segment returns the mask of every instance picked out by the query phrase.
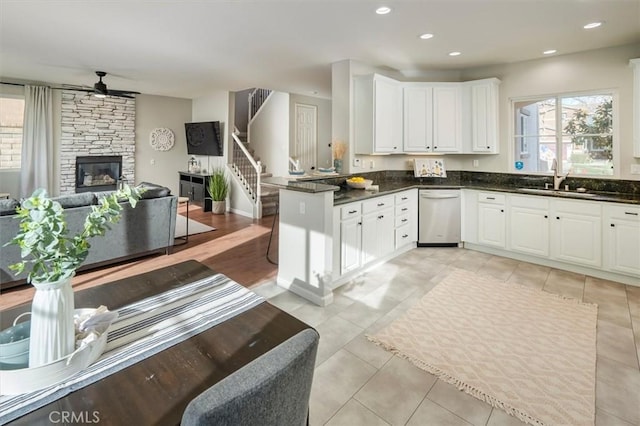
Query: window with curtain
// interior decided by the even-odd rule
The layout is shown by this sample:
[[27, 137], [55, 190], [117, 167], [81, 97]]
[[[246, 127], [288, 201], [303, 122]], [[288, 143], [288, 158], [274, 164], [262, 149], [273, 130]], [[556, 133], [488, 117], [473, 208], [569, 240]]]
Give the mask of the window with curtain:
[[514, 101], [514, 157], [515, 171], [524, 173], [537, 172], [550, 172], [553, 159], [557, 160], [560, 173], [570, 173], [576, 176], [612, 176], [614, 172], [614, 152], [616, 145], [614, 138], [614, 125], [615, 121], [613, 104], [614, 98], [612, 93], [592, 93], [584, 95], [566, 95]]
[[24, 98], [0, 95], [0, 170], [17, 170], [21, 168], [21, 157], [23, 133], [24, 115], [24, 106], [25, 102]]

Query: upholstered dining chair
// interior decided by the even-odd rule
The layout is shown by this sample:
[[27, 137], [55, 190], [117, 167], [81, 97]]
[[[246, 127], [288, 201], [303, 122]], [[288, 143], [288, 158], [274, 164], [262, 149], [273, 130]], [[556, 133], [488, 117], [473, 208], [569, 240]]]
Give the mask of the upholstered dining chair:
[[182, 417], [182, 426], [206, 425], [227, 426], [300, 426], [308, 424], [308, 412], [310, 393], [319, 338], [318, 333], [312, 329], [306, 329], [266, 353], [214, 385], [199, 395], [189, 403]]

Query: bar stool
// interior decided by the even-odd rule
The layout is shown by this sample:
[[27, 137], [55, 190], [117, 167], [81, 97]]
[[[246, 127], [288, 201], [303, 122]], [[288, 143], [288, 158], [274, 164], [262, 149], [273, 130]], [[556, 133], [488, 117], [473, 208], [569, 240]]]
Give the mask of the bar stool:
[[185, 242], [181, 244], [185, 244], [188, 242], [189, 214], [189, 208], [190, 198], [188, 197], [178, 197], [178, 206], [186, 203], [186, 222], [185, 235], [182, 237], [177, 237], [184, 240], [184, 241]]

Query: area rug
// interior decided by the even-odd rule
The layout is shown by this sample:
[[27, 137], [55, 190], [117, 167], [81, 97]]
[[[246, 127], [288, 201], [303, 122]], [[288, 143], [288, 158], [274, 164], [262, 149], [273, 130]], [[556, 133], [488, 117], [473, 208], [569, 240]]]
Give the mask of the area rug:
[[366, 336], [372, 341], [409, 360], [419, 367], [481, 400], [501, 409], [527, 423], [535, 425], [593, 425], [595, 420], [596, 333], [597, 306], [517, 285], [504, 283], [491, 277], [477, 275], [469, 271], [456, 270], [428, 293], [402, 316], [373, 336]]
[[186, 228], [187, 220], [189, 224], [188, 228], [189, 234], [187, 235], [192, 235], [211, 231], [215, 230], [215, 228], [200, 223], [191, 219], [188, 219], [181, 215], [177, 215], [176, 217], [175, 238], [186, 236]]

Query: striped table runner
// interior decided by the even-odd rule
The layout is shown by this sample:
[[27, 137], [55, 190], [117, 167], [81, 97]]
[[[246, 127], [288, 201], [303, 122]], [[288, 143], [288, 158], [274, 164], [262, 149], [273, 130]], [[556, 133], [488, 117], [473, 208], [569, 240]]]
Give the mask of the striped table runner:
[[99, 359], [87, 368], [64, 381], [43, 389], [25, 394], [0, 397], [0, 424], [4, 424], [65, 396], [70, 393], [95, 382], [191, 337], [263, 302], [263, 298], [221, 274], [216, 274], [203, 279], [130, 304], [117, 310], [119, 316], [110, 327], [105, 350]]

